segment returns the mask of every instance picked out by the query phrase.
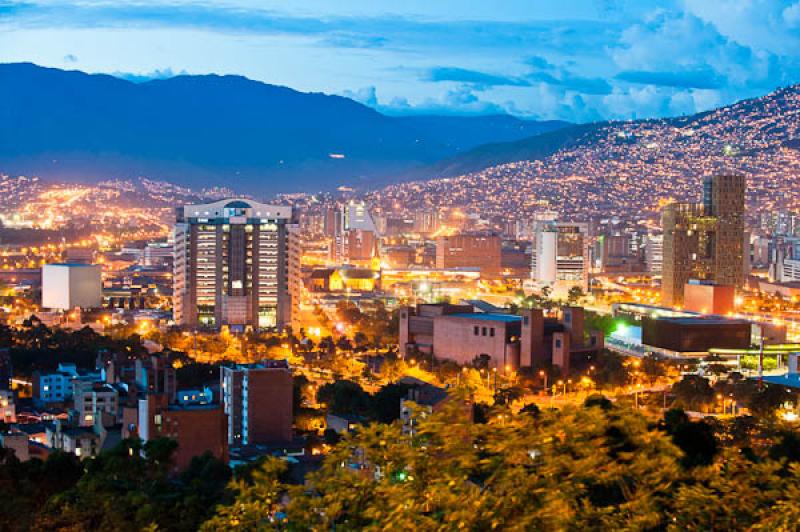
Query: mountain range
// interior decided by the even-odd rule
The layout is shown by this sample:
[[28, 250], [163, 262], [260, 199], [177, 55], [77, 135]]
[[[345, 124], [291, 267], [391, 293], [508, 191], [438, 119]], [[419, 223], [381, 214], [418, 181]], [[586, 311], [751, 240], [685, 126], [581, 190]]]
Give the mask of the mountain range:
[[515, 141], [570, 126], [562, 121], [529, 121], [505, 115], [464, 117], [456, 116], [388, 116], [347, 98], [316, 93], [305, 93], [236, 76], [186, 75], [137, 83], [111, 76], [40, 67], [29, 63], [0, 64], [0, 173], [34, 175], [47, 179], [92, 182], [113, 178], [129, 179], [142, 176], [195, 187], [224, 186], [260, 194], [306, 190], [331, 189], [339, 185], [369, 186], [438, 172], [441, 165], [483, 144]]

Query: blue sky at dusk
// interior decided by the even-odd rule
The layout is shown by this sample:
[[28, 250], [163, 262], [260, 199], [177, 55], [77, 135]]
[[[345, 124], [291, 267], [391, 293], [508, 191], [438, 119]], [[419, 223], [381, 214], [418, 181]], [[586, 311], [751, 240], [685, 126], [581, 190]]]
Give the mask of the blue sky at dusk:
[[469, 114], [505, 112], [526, 117], [581, 121], [653, 117], [692, 113], [768, 92], [780, 86], [800, 82], [800, 1], [741, 0], [625, 1], [578, 0], [410, 1], [355, 0], [278, 2], [271, 0], [104, 2], [0, 1], [0, 62], [31, 61], [45, 66], [118, 74], [137, 80], [176, 74], [230, 73], [301, 90], [346, 95], [389, 114], [436, 113]]

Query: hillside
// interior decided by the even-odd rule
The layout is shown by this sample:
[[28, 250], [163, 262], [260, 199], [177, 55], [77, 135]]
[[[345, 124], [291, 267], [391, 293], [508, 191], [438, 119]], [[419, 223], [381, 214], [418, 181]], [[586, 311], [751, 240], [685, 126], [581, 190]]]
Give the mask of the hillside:
[[30, 64], [0, 64], [0, 173], [38, 175], [44, 178], [86, 181], [144, 176], [197, 187], [222, 185], [262, 193], [331, 188], [343, 183], [356, 184], [384, 182], [489, 141], [514, 140], [564, 126], [559, 122], [529, 122], [510, 117], [389, 117], [345, 97], [300, 92], [235, 76], [185, 76], [135, 83], [110, 76], [46, 68]]
[[572, 127], [516, 142], [481, 147], [456, 157], [440, 168], [438, 179], [391, 186], [376, 194], [375, 201], [414, 207], [429, 204], [461, 207], [490, 216], [525, 216], [544, 209], [555, 210], [568, 217], [630, 215], [634, 213], [656, 218], [664, 201], [699, 198], [702, 176], [719, 172], [737, 172], [748, 177], [748, 200], [753, 208], [751, 215], [770, 213], [777, 209], [797, 210], [800, 201], [800, 85], [794, 85], [757, 99], [746, 100], [708, 112], [681, 118], [603, 123]]

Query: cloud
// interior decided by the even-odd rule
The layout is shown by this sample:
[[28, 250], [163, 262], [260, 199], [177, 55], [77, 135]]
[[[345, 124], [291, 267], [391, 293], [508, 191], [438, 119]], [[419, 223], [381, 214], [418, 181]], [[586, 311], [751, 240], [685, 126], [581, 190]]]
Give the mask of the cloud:
[[63, 57], [64, 62], [70, 63], [74, 63], [78, 62], [78, 59], [76, 55], [72, 54], [68, 54]]
[[646, 85], [655, 85], [664, 87], [687, 88], [714, 89], [719, 89], [724, 87], [727, 80], [709, 68], [700, 68], [702, 69], [687, 71], [649, 71], [633, 70], [620, 72], [615, 77], [615, 79], [631, 83]]
[[386, 104], [377, 104], [374, 108], [388, 115], [406, 115], [427, 114], [454, 115], [458, 116], [467, 115], [508, 114], [515, 110], [510, 102], [499, 103], [484, 100], [473, 87], [468, 84], [464, 84], [446, 91], [436, 98], [430, 97], [417, 102], [410, 103], [408, 99], [400, 97], [393, 98]]
[[363, 35], [355, 33], [341, 32], [335, 32], [322, 40], [323, 44], [334, 47], [343, 48], [368, 49], [379, 48], [384, 47], [388, 40], [383, 37], [375, 35]]
[[347, 98], [349, 98], [363, 104], [374, 108], [378, 107], [377, 91], [375, 86], [371, 86], [351, 91], [353, 90], [344, 90], [341, 95]]
[[473, 85], [480, 87], [503, 86], [527, 86], [531, 83], [523, 79], [486, 73], [478, 71], [455, 67], [436, 67], [427, 71], [423, 77], [424, 81], [439, 82], [458, 82]]
[[139, 73], [119, 72], [115, 72], [111, 74], [115, 77], [136, 83], [142, 83], [154, 80], [167, 79], [182, 75], [187, 75], [188, 73], [184, 70], [176, 73], [170, 68], [168, 67], [164, 69], [156, 69], [149, 72]]
[[[378, 109], [399, 112], [477, 113], [503, 111], [522, 115], [573, 121], [685, 114], [765, 93], [777, 87], [800, 81], [800, 5], [799, 0], [599, 0], [532, 7], [529, 2], [472, 2], [456, 11], [457, 0], [448, 0], [408, 6], [377, 0], [334, 7], [311, 1], [300, 8], [272, 0], [227, 0], [223, 4], [201, 0], [160, 0], [120, 2], [77, 0], [27, 0], [27, 4], [0, 0], [0, 61], [35, 61], [61, 67], [79, 57], [81, 68], [96, 72], [118, 64], [118, 76], [138, 82], [177, 75], [170, 69], [147, 70], [167, 63], [196, 72], [236, 73], [305, 90], [325, 90], [342, 94]], [[95, 35], [107, 48], [98, 50], [85, 42]], [[59, 38], [41, 39], [42, 34], [51, 29]]]
[[787, 24], [789, 28], [800, 28], [800, 2], [798, 2], [786, 7], [782, 12], [782, 17], [783, 21]]
[[524, 77], [529, 81], [556, 86], [568, 91], [573, 91], [584, 94], [603, 95], [610, 94], [613, 88], [607, 80], [599, 77], [586, 77], [574, 74], [571, 70], [562, 65], [557, 65], [542, 56], [532, 56], [525, 59], [523, 63], [531, 68], [531, 72]]

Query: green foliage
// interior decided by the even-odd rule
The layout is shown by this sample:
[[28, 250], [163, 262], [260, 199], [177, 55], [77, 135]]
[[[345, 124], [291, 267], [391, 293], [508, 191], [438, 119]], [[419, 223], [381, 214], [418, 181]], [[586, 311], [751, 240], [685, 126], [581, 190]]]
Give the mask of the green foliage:
[[211, 516], [213, 506], [223, 498], [225, 487], [230, 478], [230, 470], [225, 464], [209, 455], [194, 458], [188, 470], [178, 477], [169, 477], [170, 462], [177, 445], [173, 440], [159, 439], [142, 444], [137, 440], [125, 440], [116, 447], [85, 462], [86, 470], [75, 485], [51, 497], [37, 515], [34, 528], [45, 530], [108, 530], [127, 531], [142, 530], [157, 526], [159, 530], [194, 531]]
[[673, 385], [672, 390], [677, 399], [689, 407], [693, 410], [701, 411], [705, 409], [714, 402], [714, 391], [711, 387], [708, 380], [698, 375], [685, 375], [682, 380]]
[[711, 426], [704, 421], [692, 422], [682, 410], [672, 409], [666, 412], [661, 426], [672, 438], [673, 443], [684, 452], [681, 462], [683, 466], [689, 468], [701, 465], [707, 465], [711, 464], [719, 449]]
[[361, 416], [366, 420], [372, 420], [384, 423], [390, 423], [400, 417], [400, 400], [406, 397], [411, 386], [399, 383], [391, 383], [384, 386], [372, 395], [363, 390], [360, 385], [354, 382], [345, 380], [340, 380], [321, 386], [317, 393], [317, 402], [326, 404], [329, 412], [338, 415], [354, 415]]
[[113, 339], [108, 336], [97, 334], [88, 326], [76, 331], [71, 331], [59, 328], [50, 329], [39, 322], [29, 320], [25, 326], [12, 332], [5, 326], [0, 326], [0, 347], [9, 346], [12, 363], [16, 373], [22, 375], [29, 375], [36, 370], [48, 371], [55, 370], [59, 363], [74, 363], [79, 367], [94, 367], [97, 355], [102, 350], [122, 352], [126, 351], [134, 355], [143, 355], [147, 352], [141, 345], [139, 337], [134, 335], [124, 339]]
[[473, 424], [455, 401], [439, 412], [426, 416], [420, 411], [411, 414], [419, 421], [414, 434], [403, 433], [400, 424], [374, 424], [342, 440], [325, 460], [321, 469], [308, 477], [305, 486], [281, 485], [279, 467], [267, 462], [256, 479], [231, 485], [236, 494], [234, 502], [219, 507], [217, 516], [206, 525], [207, 530], [281, 529], [286, 530], [646, 530], [794, 530], [800, 526], [800, 513], [795, 502], [800, 494], [800, 466], [767, 459], [751, 462], [738, 452], [726, 451], [686, 468], [687, 453], [674, 443], [675, 435], [695, 427], [695, 435], [706, 432], [707, 425], [690, 421], [682, 411], [671, 411], [658, 427], [636, 412], [596, 398], [585, 406], [514, 415], [503, 407], [487, 413], [487, 424]]
[[326, 384], [320, 387], [317, 392], [317, 402], [327, 405], [328, 412], [338, 415], [357, 415], [364, 416], [368, 414], [370, 407], [370, 397], [368, 393], [364, 391], [358, 383], [347, 380], [338, 380], [334, 382]]

